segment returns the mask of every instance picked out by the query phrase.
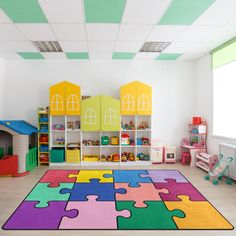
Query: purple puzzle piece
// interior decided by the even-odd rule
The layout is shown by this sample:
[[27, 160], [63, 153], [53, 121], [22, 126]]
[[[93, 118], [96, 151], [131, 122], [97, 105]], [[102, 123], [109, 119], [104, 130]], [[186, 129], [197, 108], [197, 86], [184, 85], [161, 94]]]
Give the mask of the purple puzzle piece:
[[65, 216], [72, 218], [76, 217], [78, 215], [78, 211], [74, 209], [75, 210], [66, 211], [67, 201], [54, 201], [49, 202], [49, 206], [45, 208], [36, 208], [35, 206], [39, 201], [25, 201], [21, 203], [21, 204], [8, 220], [4, 225], [2, 229], [9, 230], [23, 229], [27, 230], [30, 229], [34, 230], [38, 229], [42, 229], [46, 230], [51, 229], [58, 229], [62, 218]]
[[160, 193], [160, 195], [163, 201], [180, 201], [182, 200], [176, 197], [179, 195], [186, 195], [190, 197], [191, 201], [207, 201], [203, 195], [196, 189], [195, 188], [192, 184], [188, 183], [179, 183], [177, 182], [173, 179], [165, 179], [169, 182], [165, 183], [154, 183], [156, 189], [167, 189], [169, 190], [169, 194], [166, 194]]
[[179, 171], [175, 170], [148, 170], [148, 176], [152, 179], [153, 183], [158, 183], [160, 182], [167, 183], [166, 179], [174, 179], [179, 183], [188, 183], [188, 180], [184, 178], [184, 177]]

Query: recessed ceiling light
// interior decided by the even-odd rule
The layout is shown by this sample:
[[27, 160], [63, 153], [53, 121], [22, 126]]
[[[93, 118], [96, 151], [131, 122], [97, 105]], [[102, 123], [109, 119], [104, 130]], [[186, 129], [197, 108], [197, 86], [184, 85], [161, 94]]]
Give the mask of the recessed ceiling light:
[[167, 48], [171, 43], [172, 42], [145, 42], [141, 49], [140, 48], [140, 52], [161, 52]]
[[63, 51], [60, 45], [57, 41], [33, 41], [33, 43], [37, 48], [40, 52], [61, 52]]

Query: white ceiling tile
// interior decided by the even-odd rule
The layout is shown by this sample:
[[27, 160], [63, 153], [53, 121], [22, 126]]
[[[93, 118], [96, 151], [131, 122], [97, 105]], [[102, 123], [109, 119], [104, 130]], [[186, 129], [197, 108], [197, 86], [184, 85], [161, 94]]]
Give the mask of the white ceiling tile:
[[55, 52], [53, 53], [49, 52], [51, 53], [41, 53], [45, 59], [51, 59], [58, 60], [67, 59], [67, 58], [64, 53]]
[[160, 54], [161, 53], [150, 53], [140, 52], [136, 54], [134, 58], [134, 59], [141, 60], [153, 60], [157, 58]]
[[61, 46], [63, 51], [66, 52], [86, 52], [88, 51], [87, 42], [85, 41], [59, 41], [59, 43]]
[[236, 1], [234, 0], [217, 0], [192, 24], [195, 25], [213, 25], [218, 26], [226, 24], [228, 21], [234, 17], [235, 17], [236, 7]]
[[71, 41], [80, 40], [86, 40], [85, 29], [84, 24], [51, 24], [53, 30], [58, 40], [73, 40]]
[[206, 42], [213, 42], [219, 45], [220, 44], [222, 44], [228, 41], [236, 36], [236, 26], [222, 26], [217, 29], [217, 30], [212, 36], [206, 39]]
[[4, 44], [4, 40], [3, 42], [0, 42], [0, 52], [12, 52], [13, 50], [6, 46], [8, 45]]
[[203, 54], [201, 55], [208, 53], [210, 50], [211, 52], [211, 50], [213, 46], [211, 44], [207, 43], [197, 43], [197, 44], [186, 52], [188, 54]]
[[25, 40], [24, 36], [19, 31], [15, 26], [16, 25], [10, 24], [0, 24], [0, 39], [1, 41], [8, 40]]
[[203, 42], [207, 40], [210, 36], [216, 32], [217, 28], [218, 27], [212, 26], [191, 26], [183, 32], [176, 40], [178, 42]]
[[196, 45], [196, 43], [180, 42], [174, 42], [170, 44], [164, 51], [164, 53], [184, 53]]
[[153, 27], [152, 25], [137, 25], [125, 24], [121, 24], [117, 40], [122, 40], [127, 41], [131, 40], [135, 41], [144, 41], [148, 35], [151, 31]]
[[114, 51], [117, 52], [138, 52], [140, 50], [144, 43], [143, 41], [117, 41], [115, 45]]
[[184, 26], [178, 25], [180, 26], [172, 25], [157, 25], [152, 31], [147, 40], [148, 41], [155, 41], [170, 42], [174, 41], [178, 36], [186, 30], [188, 26]]
[[3, 41], [3, 43], [13, 51], [18, 52], [36, 52], [40, 51], [33, 45], [34, 44], [28, 41]]
[[26, 23], [28, 24], [16, 24], [18, 28], [25, 36], [28, 40], [37, 41], [45, 41], [56, 40], [55, 36], [49, 24], [40, 24], [42, 23], [36, 24], [30, 24]]
[[22, 59], [22, 57], [18, 54], [14, 52], [0, 52], [0, 57], [1, 57], [8, 60], [13, 60]]
[[157, 24], [159, 20], [164, 13], [167, 8], [170, 4], [172, 0], [128, 0], [126, 4], [126, 5], [122, 20], [122, 23], [135, 24]]
[[201, 53], [199, 54], [195, 53], [197, 54], [187, 53], [189, 54], [185, 54], [178, 58], [178, 60], [179, 60], [194, 61], [199, 59], [203, 56], [205, 55]]
[[46, 17], [50, 23], [82, 23], [84, 22], [84, 18], [82, 4], [81, 0], [40, 0], [38, 1]]
[[112, 52], [114, 47], [115, 42], [113, 41], [88, 41], [88, 44], [89, 52], [101, 52], [99, 53], [106, 52]]
[[87, 36], [88, 40], [115, 40], [118, 32], [119, 26], [119, 24], [96, 24], [90, 23], [92, 24], [86, 24], [87, 32]]
[[100, 52], [90, 52], [89, 55], [89, 59], [96, 60], [111, 60], [112, 58], [112, 52], [98, 53]]
[[227, 23], [227, 25], [232, 26], [236, 26], [236, 17], [232, 19]]
[[12, 23], [12, 21], [10, 19], [0, 7], [0, 23]]

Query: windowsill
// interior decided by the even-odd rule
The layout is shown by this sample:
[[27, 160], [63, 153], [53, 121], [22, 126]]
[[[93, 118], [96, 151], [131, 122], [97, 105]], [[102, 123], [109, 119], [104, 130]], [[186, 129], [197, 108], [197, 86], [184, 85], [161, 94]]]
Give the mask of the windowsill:
[[211, 137], [213, 138], [222, 139], [226, 139], [227, 140], [236, 142], [236, 138], [229, 137], [217, 135], [212, 134]]

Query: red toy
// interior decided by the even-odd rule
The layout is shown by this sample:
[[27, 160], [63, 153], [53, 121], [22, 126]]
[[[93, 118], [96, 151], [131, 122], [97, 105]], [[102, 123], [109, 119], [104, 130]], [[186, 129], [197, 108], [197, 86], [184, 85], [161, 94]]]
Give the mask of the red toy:
[[10, 175], [14, 177], [18, 177], [23, 176], [29, 174], [29, 172], [20, 173], [19, 175], [18, 170], [18, 156], [16, 155], [5, 155], [0, 161], [0, 176]]

